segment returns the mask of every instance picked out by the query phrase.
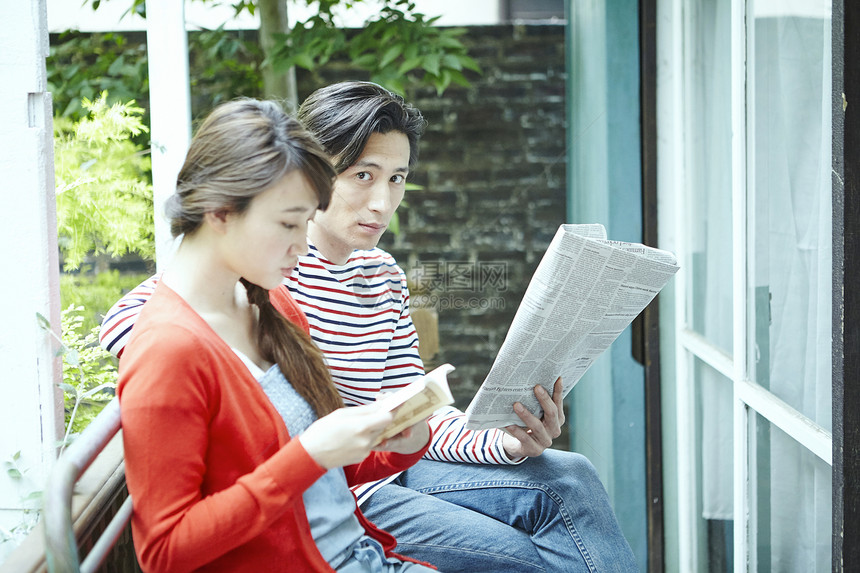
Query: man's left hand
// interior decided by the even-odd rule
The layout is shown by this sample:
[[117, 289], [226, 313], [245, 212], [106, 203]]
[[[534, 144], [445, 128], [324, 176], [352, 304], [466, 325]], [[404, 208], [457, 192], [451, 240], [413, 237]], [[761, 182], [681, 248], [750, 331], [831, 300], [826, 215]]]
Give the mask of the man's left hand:
[[555, 382], [552, 396], [540, 385], [535, 387], [534, 392], [543, 410], [543, 415], [540, 420], [517, 401], [514, 405], [514, 410], [526, 426], [510, 425], [504, 428], [503, 445], [508, 456], [512, 459], [539, 456], [543, 451], [551, 446], [553, 440], [561, 435], [561, 428], [566, 420], [563, 410], [562, 385], [561, 376]]

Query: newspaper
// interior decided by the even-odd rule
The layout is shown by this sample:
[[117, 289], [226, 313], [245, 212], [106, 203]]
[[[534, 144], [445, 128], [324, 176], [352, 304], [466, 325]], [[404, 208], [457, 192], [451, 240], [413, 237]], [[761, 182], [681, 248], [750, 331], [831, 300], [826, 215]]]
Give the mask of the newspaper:
[[540, 383], [551, 395], [557, 378], [561, 375], [565, 397], [595, 360], [654, 298], [679, 268], [672, 253], [638, 244], [607, 240], [605, 228], [599, 224], [561, 225], [535, 272], [491, 370], [466, 411], [468, 429], [498, 428], [513, 424], [522, 425], [522, 420], [513, 412], [513, 403], [518, 401], [536, 416], [541, 418], [542, 410], [532, 389]]
[[395, 412], [394, 419], [378, 438], [376, 444], [399, 433], [405, 429], [428, 417], [432, 413], [440, 407], [452, 404], [454, 400], [447, 382], [447, 374], [455, 369], [449, 364], [443, 364], [424, 376], [397, 391], [379, 398], [379, 402], [387, 409]]

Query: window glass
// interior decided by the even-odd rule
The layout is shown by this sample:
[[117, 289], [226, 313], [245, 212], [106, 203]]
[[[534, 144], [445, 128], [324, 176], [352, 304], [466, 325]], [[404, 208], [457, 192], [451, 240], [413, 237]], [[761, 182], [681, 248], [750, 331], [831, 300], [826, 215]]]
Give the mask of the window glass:
[[801, 573], [831, 571], [831, 547], [832, 513], [831, 500], [832, 474], [830, 466], [761, 416], [756, 415], [752, 418], [750, 483], [752, 488], [752, 509], [750, 533], [751, 558], [756, 560], [756, 566], [749, 569], [760, 572]]
[[683, 219], [686, 229], [688, 260], [682, 261], [681, 272], [687, 273], [690, 287], [686, 302], [686, 325], [702, 335], [710, 342], [731, 355], [732, 349], [732, 237], [731, 94], [730, 3], [697, 1], [690, 8], [685, 41], [687, 45], [686, 78], [686, 166], [685, 211]]
[[754, 27], [752, 78], [754, 185], [750, 191], [750, 236], [754, 238], [751, 278], [754, 292], [751, 298], [755, 347], [753, 353], [755, 380], [826, 429], [831, 429], [831, 258], [831, 47], [830, 14], [823, 8], [799, 13], [767, 1], [757, 5]]
[[697, 545], [700, 549], [699, 562], [708, 564], [704, 571], [714, 572], [730, 570], [732, 561], [733, 519], [733, 418], [732, 401], [733, 395], [732, 382], [697, 358], [692, 364], [692, 377], [695, 381], [697, 410], [698, 479], [697, 488], [700, 520], [697, 527]]

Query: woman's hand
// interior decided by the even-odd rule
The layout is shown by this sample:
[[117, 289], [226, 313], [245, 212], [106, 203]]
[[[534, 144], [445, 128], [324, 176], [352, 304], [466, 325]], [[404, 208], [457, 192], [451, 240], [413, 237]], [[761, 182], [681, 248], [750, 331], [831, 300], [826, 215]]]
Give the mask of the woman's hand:
[[403, 454], [408, 454], [415, 453], [426, 445], [430, 438], [430, 429], [425, 419], [424, 420], [383, 441], [373, 449], [380, 451], [388, 451]]
[[393, 414], [375, 404], [341, 408], [312, 423], [298, 438], [309, 455], [321, 466], [327, 469], [358, 463], [367, 457], [380, 434], [393, 421]]
[[544, 412], [540, 420], [518, 402], [514, 404], [514, 410], [524, 423], [527, 429], [516, 425], [511, 425], [504, 428], [506, 433], [503, 437], [503, 446], [508, 456], [512, 459], [539, 456], [543, 451], [551, 446], [553, 439], [561, 435], [561, 428], [565, 421], [565, 416], [563, 410], [563, 388], [560, 376], [555, 382], [552, 396], [541, 386], [536, 386], [534, 392]]

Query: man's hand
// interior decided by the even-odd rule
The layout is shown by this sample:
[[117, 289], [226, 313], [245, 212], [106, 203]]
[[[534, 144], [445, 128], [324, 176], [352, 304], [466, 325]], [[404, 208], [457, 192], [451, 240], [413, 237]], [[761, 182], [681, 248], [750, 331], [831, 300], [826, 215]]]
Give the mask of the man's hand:
[[543, 410], [543, 417], [539, 419], [526, 409], [518, 401], [514, 405], [514, 410], [524, 423], [525, 428], [515, 425], [511, 425], [504, 428], [506, 432], [503, 438], [503, 446], [508, 456], [512, 459], [539, 456], [543, 451], [551, 446], [554, 439], [561, 435], [561, 428], [565, 421], [563, 409], [562, 386], [561, 376], [555, 382], [551, 397], [541, 385], [535, 387], [534, 392]]

